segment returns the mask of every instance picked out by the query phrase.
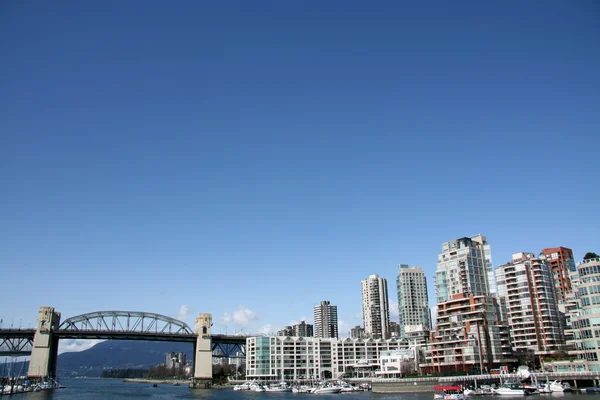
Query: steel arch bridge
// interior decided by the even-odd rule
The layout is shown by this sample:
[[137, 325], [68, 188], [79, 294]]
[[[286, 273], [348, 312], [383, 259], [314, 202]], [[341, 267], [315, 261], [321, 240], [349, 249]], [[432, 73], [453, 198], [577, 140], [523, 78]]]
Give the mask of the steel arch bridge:
[[17, 357], [30, 355], [33, 347], [34, 330], [7, 329], [0, 332], [0, 356], [10, 356]]
[[188, 335], [194, 335], [192, 329], [184, 322], [160, 314], [144, 312], [120, 311], [99, 311], [80, 315], [66, 319], [59, 327], [59, 331], [64, 332], [92, 332], [143, 334]]

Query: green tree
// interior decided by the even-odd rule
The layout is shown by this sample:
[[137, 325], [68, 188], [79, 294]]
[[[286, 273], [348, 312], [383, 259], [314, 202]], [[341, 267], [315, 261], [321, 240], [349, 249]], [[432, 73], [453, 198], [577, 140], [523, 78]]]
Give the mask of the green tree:
[[596, 253], [592, 252], [587, 252], [583, 258], [585, 260], [593, 259], [598, 258], [600, 258]]

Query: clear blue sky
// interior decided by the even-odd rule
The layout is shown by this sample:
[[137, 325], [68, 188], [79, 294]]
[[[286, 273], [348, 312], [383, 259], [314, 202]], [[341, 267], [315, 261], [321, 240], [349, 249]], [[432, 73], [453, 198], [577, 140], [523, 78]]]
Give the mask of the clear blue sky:
[[1, 173], [0, 222], [0, 315], [6, 324], [34, 325], [39, 305], [53, 305], [66, 317], [97, 310], [143, 310], [176, 316], [186, 304], [189, 324], [199, 312], [212, 312], [217, 332], [273, 330], [305, 316], [311, 321], [313, 306], [323, 299], [336, 304], [344, 327], [361, 323], [361, 280], [374, 272], [386, 277], [393, 302], [398, 263], [424, 266], [433, 298], [432, 277], [442, 242], [479, 233], [489, 237], [496, 266], [508, 261], [512, 253], [562, 245], [573, 249], [578, 260], [588, 251], [600, 251], [599, 195], [600, 89], [600, 4], [591, 1], [466, 1], [450, 2], [256, 1], [189, 2], [119, 1], [3, 2], [0, 6], [0, 169]]

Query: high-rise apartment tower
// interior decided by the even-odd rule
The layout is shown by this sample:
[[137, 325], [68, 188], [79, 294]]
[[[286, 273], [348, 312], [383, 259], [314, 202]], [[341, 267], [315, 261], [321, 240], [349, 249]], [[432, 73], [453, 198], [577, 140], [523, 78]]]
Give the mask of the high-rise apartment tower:
[[529, 350], [539, 354], [551, 354], [555, 351], [562, 350], [565, 344], [561, 321], [554, 294], [554, 286], [551, 272], [544, 256], [538, 257], [530, 253], [517, 253], [512, 256], [512, 261], [497, 268], [495, 272], [498, 286], [498, 296], [501, 301], [506, 304], [507, 319], [513, 351], [520, 353], [525, 353]]
[[410, 267], [404, 264], [400, 264], [398, 269], [397, 284], [398, 305], [400, 333], [399, 334], [400, 338], [405, 338], [405, 326], [410, 326], [420, 327], [422, 331], [429, 332], [431, 329], [431, 315], [428, 300], [427, 284], [424, 270], [420, 267]]
[[321, 303], [314, 307], [314, 337], [325, 338], [338, 338], [338, 327], [337, 306], [332, 306], [329, 301], [321, 301]]
[[438, 304], [451, 299], [453, 295], [463, 293], [486, 296], [490, 295], [488, 280], [488, 265], [491, 269], [491, 251], [489, 245], [483, 236], [479, 235], [472, 238], [465, 237], [447, 242], [442, 244], [442, 252], [438, 257], [437, 269], [434, 278], [434, 282], [436, 293], [436, 300]]
[[372, 338], [381, 338], [386, 339], [390, 338], [389, 325], [389, 304], [387, 288], [387, 279], [381, 278], [376, 274], [372, 274], [366, 279], [362, 281], [362, 295], [363, 319], [366, 336]]
[[565, 303], [567, 297], [567, 293], [572, 289], [569, 273], [576, 272], [576, 268], [572, 250], [564, 247], [559, 247], [555, 248], [546, 248], [541, 251], [546, 257], [552, 272], [556, 299], [559, 304]]

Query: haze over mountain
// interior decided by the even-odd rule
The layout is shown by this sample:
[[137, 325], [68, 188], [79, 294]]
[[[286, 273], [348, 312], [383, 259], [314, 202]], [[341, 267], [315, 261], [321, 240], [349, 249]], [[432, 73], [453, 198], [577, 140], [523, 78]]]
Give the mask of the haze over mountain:
[[[184, 352], [189, 360], [194, 351], [191, 343], [179, 343], [163, 342], [110, 340], [99, 343], [84, 351], [63, 353], [58, 356], [57, 373], [58, 377], [76, 376], [99, 377], [104, 369], [117, 369], [136, 368], [145, 369], [165, 362], [166, 353], [173, 352]], [[0, 367], [0, 373], [10, 370], [10, 376], [26, 374], [28, 369], [28, 361], [12, 363], [9, 361]]]

